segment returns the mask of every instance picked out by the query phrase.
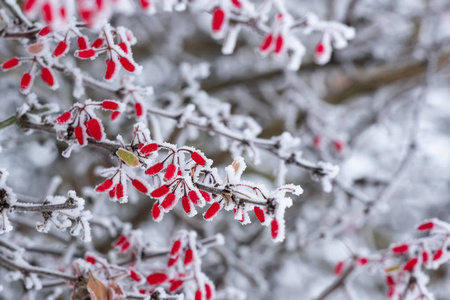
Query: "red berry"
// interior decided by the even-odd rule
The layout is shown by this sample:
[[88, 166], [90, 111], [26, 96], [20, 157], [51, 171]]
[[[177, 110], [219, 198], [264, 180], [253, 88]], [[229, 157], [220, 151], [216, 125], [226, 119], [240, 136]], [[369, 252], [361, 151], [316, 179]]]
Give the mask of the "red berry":
[[443, 253], [442, 249], [438, 249], [435, 253], [432, 260], [435, 261], [441, 258], [443, 254]]
[[87, 255], [85, 259], [88, 263], [93, 264], [97, 263], [96, 262], [96, 258], [92, 256], [88, 255]]
[[162, 213], [160, 208], [157, 202], [155, 202], [152, 208], [152, 217], [155, 221], [159, 221], [162, 217]]
[[55, 82], [54, 76], [49, 68], [46, 67], [41, 70], [41, 77], [42, 79], [47, 85], [52, 86], [56, 83]]
[[94, 57], [96, 54], [95, 50], [91, 48], [91, 49], [80, 50], [76, 52], [76, 56], [81, 59], [86, 59]]
[[432, 222], [425, 222], [427, 223], [422, 223], [422, 224], [418, 226], [417, 230], [422, 231], [426, 231], [430, 230], [434, 228], [434, 223]]
[[387, 275], [386, 280], [387, 285], [388, 285], [390, 286], [395, 284], [394, 280], [393, 280], [392, 276], [388, 276]]
[[87, 49], [88, 45], [87, 47], [87, 40], [85, 36], [80, 36], [77, 41], [78, 45], [78, 49], [83, 50]]
[[125, 253], [127, 251], [131, 248], [131, 243], [128, 241], [126, 241], [126, 242], [122, 244], [119, 250], [119, 253]]
[[3, 70], [7, 70], [12, 68], [18, 66], [20, 62], [17, 58], [13, 58], [9, 60], [2, 64], [2, 66]]
[[80, 126], [76, 126], [74, 130], [75, 134], [75, 136], [77, 140], [80, 145], [83, 145], [85, 141], [85, 137], [84, 135], [83, 128]]
[[125, 42], [120, 42], [118, 45], [127, 55], [128, 51], [127, 46]]
[[[233, 0], [231, 1], [233, 5], [237, 8], [241, 8], [242, 6], [241, 2], [238, 0]], [[208, 297], [207, 299], [209, 299]]]
[[115, 101], [111, 100], [104, 100], [102, 103], [102, 107], [103, 109], [112, 110], [117, 110], [119, 106], [119, 103]]
[[167, 263], [168, 267], [172, 267], [177, 261], [179, 257], [178, 256], [173, 258], [171, 258], [173, 257], [169, 258], [168, 263], [168, 265]]
[[188, 197], [187, 196], [183, 196], [182, 199], [182, 205], [184, 210], [188, 215], [191, 211], [191, 202], [190, 202]]
[[128, 71], [129, 72], [134, 72], [135, 68], [135, 65], [126, 57], [121, 57], [120, 60], [120, 62], [124, 69]]
[[158, 150], [158, 144], [156, 143], [148, 143], [150, 144], [146, 144], [140, 148], [141, 153], [145, 155], [149, 155], [148, 154], [157, 150]]
[[283, 49], [284, 41], [284, 40], [283, 36], [279, 35], [278, 35], [276, 39], [276, 44], [274, 52], [277, 54], [281, 53]]
[[30, 88], [32, 81], [33, 78], [30, 73], [24, 73], [21, 80], [20, 87], [23, 90], [28, 90]]
[[50, 3], [51, 2], [47, 2], [42, 5], [42, 16], [45, 22], [47, 23], [51, 23], [53, 19], [53, 9]]
[[208, 298], [208, 300], [212, 298], [213, 292], [213, 287], [209, 284], [205, 284], [205, 295], [207, 300]]
[[193, 190], [192, 190], [188, 192], [188, 196], [190, 201], [192, 201], [193, 204], [198, 205], [198, 204], [200, 200], [200, 198], [197, 192]]
[[203, 300], [203, 296], [201, 290], [197, 290], [195, 294], [195, 300]]
[[162, 202], [161, 205], [165, 211], [167, 211], [171, 209], [174, 205], [175, 204], [176, 196], [174, 193], [168, 193]]
[[369, 260], [368, 259], [364, 257], [361, 257], [356, 260], [356, 261], [358, 265], [362, 266], [367, 264]]
[[68, 43], [64, 41], [60, 41], [54, 51], [53, 54], [55, 57], [59, 57], [63, 55], [67, 52], [68, 48]]
[[204, 216], [204, 217], [206, 220], [210, 220], [214, 217], [216, 216], [220, 209], [221, 208], [219, 203], [217, 202], [216, 202], [212, 204], [205, 213]]
[[126, 236], [122, 234], [114, 243], [114, 247], [116, 247], [123, 244], [124, 243], [128, 241], [128, 240]]
[[187, 249], [185, 253], [184, 264], [184, 265], [188, 265], [192, 262], [193, 258], [193, 250], [191, 249]]
[[325, 48], [323, 44], [324, 43], [319, 42], [316, 46], [315, 51], [315, 53], [319, 55], [324, 53], [325, 49]]
[[195, 161], [198, 164], [202, 166], [204, 166], [206, 162], [206, 160], [197, 152], [193, 152], [191, 155], [191, 159]]
[[112, 186], [113, 185], [113, 181], [110, 179], [106, 179], [104, 182], [96, 187], [96, 191], [99, 192], [105, 192], [109, 190]]
[[160, 162], [152, 166], [147, 169], [146, 172], [147, 175], [154, 175], [160, 172], [163, 168], [164, 167], [162, 163]]
[[344, 269], [344, 262], [342, 261], [340, 262], [338, 262], [338, 263], [335, 267], [334, 271], [335, 275], [339, 275], [342, 274], [342, 273]]
[[139, 282], [139, 280], [140, 282], [142, 278], [138, 273], [137, 274], [134, 270], [130, 269], [129, 272], [128, 276], [135, 281]]
[[267, 51], [271, 45], [272, 43], [273, 38], [272, 34], [270, 34], [266, 36], [263, 42], [260, 47], [260, 50], [263, 51]]
[[204, 199], [205, 199], [206, 202], [210, 202], [211, 200], [211, 194], [205, 191], [201, 190], [199, 190], [199, 191]]
[[108, 80], [112, 78], [115, 73], [116, 67], [116, 63], [114, 62], [115, 61], [109, 60], [105, 63], [107, 64], [107, 68], [105, 76], [105, 79]]
[[173, 244], [171, 249], [170, 254], [173, 257], [175, 257], [179, 255], [181, 248], [182, 244], [180, 240], [176, 240]]
[[406, 271], [410, 271], [414, 268], [418, 261], [418, 259], [417, 258], [413, 258], [411, 259], [405, 264], [404, 269]]
[[111, 115], [111, 120], [113, 120], [117, 119], [120, 115], [121, 114], [120, 111], [114, 111]]
[[116, 187], [116, 196], [119, 200], [120, 199], [124, 197], [124, 188], [123, 184], [119, 183], [118, 183]]
[[51, 27], [49, 25], [44, 27], [39, 31], [38, 35], [43, 37], [44, 36], [48, 35], [51, 31]]
[[165, 195], [170, 191], [168, 186], [167, 185], [163, 185], [161, 186], [153, 191], [152, 190], [151, 196], [154, 198], [159, 198]]
[[276, 239], [278, 237], [279, 231], [279, 225], [278, 220], [274, 219], [273, 221], [272, 219], [271, 226], [271, 234], [273, 239]]
[[37, 1], [35, 0], [26, 0], [24, 3], [24, 11], [27, 12], [34, 8], [35, 5]]
[[428, 261], [429, 256], [427, 252], [425, 250], [422, 254], [422, 259], [424, 263]]
[[148, 276], [147, 279], [148, 284], [153, 285], [158, 285], [163, 283], [167, 281], [168, 279], [168, 278], [167, 274], [163, 273], [153, 273]]
[[132, 182], [132, 184], [136, 189], [142, 193], [146, 194], [148, 190], [144, 183], [143, 183], [140, 181], [136, 179], [135, 178]]
[[174, 164], [169, 164], [166, 170], [165, 175], [165, 179], [168, 180], [172, 179], [176, 173], [177, 169], [177, 166]]
[[170, 292], [174, 292], [178, 290], [183, 284], [183, 281], [179, 280], [175, 280], [177, 281], [174, 281], [171, 285], [169, 289]]
[[143, 114], [143, 107], [141, 103], [140, 102], [136, 102], [135, 105], [135, 112], [137, 117], [141, 117]]
[[254, 212], [258, 220], [262, 223], [265, 221], [265, 215], [264, 210], [257, 206], [254, 207]]
[[332, 143], [337, 152], [342, 152], [344, 149], [344, 143], [342, 141], [338, 140], [334, 140], [333, 142], [332, 140]]
[[222, 27], [224, 23], [225, 18], [225, 14], [224, 10], [220, 8], [216, 8], [213, 12], [212, 25], [212, 30], [216, 32], [221, 30]]
[[92, 119], [86, 122], [85, 123], [86, 127], [89, 132], [91, 137], [92, 137], [97, 141], [98, 141], [102, 140], [103, 134], [102, 126], [101, 125], [98, 119]]
[[103, 45], [104, 41], [102, 38], [98, 38], [92, 43], [91, 48], [99, 48]]
[[393, 253], [396, 254], [402, 254], [408, 251], [409, 248], [407, 244], [404, 244], [397, 246], [393, 248], [392, 249]]
[[62, 125], [66, 123], [71, 119], [72, 115], [69, 111], [67, 111], [65, 112], [58, 117], [56, 119], [56, 123], [60, 125]]

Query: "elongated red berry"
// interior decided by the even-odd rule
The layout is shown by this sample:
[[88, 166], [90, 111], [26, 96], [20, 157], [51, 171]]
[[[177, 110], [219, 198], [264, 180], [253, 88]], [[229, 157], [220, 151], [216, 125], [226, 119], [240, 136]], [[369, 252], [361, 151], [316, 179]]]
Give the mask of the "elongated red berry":
[[120, 116], [121, 112], [119, 111], [114, 111], [111, 115], [111, 120], [115, 120]]
[[158, 144], [156, 143], [148, 143], [150, 144], [146, 144], [140, 148], [140, 152], [145, 155], [147, 155], [154, 151], [158, 150]]
[[80, 50], [76, 52], [76, 56], [81, 59], [88, 59], [93, 57], [97, 54], [96, 53], [94, 49], [87, 49], [83, 50]]
[[[231, 1], [233, 5], [237, 8], [241, 8], [242, 6], [241, 2], [238, 0], [233, 0]], [[208, 297], [207, 299], [209, 299]]]
[[211, 194], [205, 191], [201, 190], [199, 190], [199, 191], [204, 199], [205, 199], [206, 202], [210, 202], [211, 200]]
[[187, 196], [183, 196], [182, 199], [182, 205], [184, 210], [188, 215], [191, 211], [191, 202], [190, 202], [188, 197]]
[[44, 36], [48, 35], [51, 31], [51, 27], [49, 25], [44, 27], [39, 31], [38, 35], [43, 37]]
[[114, 245], [113, 243], [114, 247], [116, 247], [126, 242], [127, 240], [128, 242], [128, 240], [126, 236], [122, 234], [114, 243]]
[[143, 114], [143, 107], [141, 103], [140, 102], [136, 102], [135, 105], [135, 112], [137, 117], [141, 117]]
[[30, 73], [24, 73], [21, 80], [20, 87], [23, 90], [28, 90], [30, 87], [33, 79]]
[[124, 69], [128, 71], [129, 72], [134, 72], [135, 68], [135, 65], [126, 57], [121, 57], [120, 60], [120, 62]]
[[177, 262], [179, 257], [177, 256], [175, 257], [170, 257], [167, 264], [169, 266], [167, 267], [172, 267]]
[[406, 271], [410, 271], [414, 268], [418, 261], [418, 259], [417, 258], [413, 258], [411, 259], [405, 264], [404, 269]]
[[96, 187], [96, 191], [99, 192], [105, 192], [109, 190], [112, 186], [113, 185], [113, 181], [110, 179], [106, 179], [104, 182]]
[[140, 275], [136, 272], [134, 270], [130, 269], [128, 275], [129, 277], [135, 281], [140, 282], [142, 279], [141, 275]]
[[112, 78], [115, 73], [116, 67], [116, 63], [114, 62], [115, 61], [109, 60], [105, 63], [107, 64], [107, 68], [105, 76], [105, 79], [108, 80]]
[[437, 249], [432, 259], [434, 261], [435, 261], [441, 258], [443, 254], [443, 250], [442, 249], [438, 249], [438, 251]]
[[172, 179], [175, 175], [177, 170], [177, 166], [174, 164], [169, 164], [166, 169], [165, 175], [165, 179], [168, 180]]
[[125, 241], [127, 242], [123, 243], [118, 251], [120, 253], [124, 253], [128, 251], [131, 247], [131, 243], [129, 241]]
[[271, 234], [273, 239], [276, 239], [278, 237], [279, 231], [279, 225], [278, 220], [274, 219], [273, 219], [271, 223]]
[[152, 217], [155, 221], [159, 221], [161, 220], [163, 215], [158, 203], [156, 202], [155, 202], [152, 208]]
[[179, 280], [175, 280], [177, 281], [174, 281], [171, 285], [169, 289], [170, 292], [174, 292], [178, 290], [183, 284], [183, 281]]
[[360, 257], [358, 258], [357, 258], [356, 262], [359, 266], [363, 266], [365, 265], [370, 261], [366, 258], [364, 257]]
[[168, 193], [162, 202], [161, 205], [165, 211], [171, 210], [170, 209], [174, 206], [176, 198], [176, 195], [173, 193]]
[[125, 42], [120, 42], [118, 45], [127, 55], [128, 51], [127, 46]]
[[417, 227], [417, 230], [422, 231], [426, 231], [430, 230], [434, 228], [434, 223], [432, 222], [427, 222], [423, 223]]
[[102, 38], [98, 38], [91, 44], [91, 48], [99, 48], [103, 45], [104, 41]]
[[284, 41], [284, 39], [282, 35], [278, 35], [276, 39], [276, 43], [274, 52], [277, 54], [281, 53], [283, 49]]
[[84, 50], [88, 48], [88, 44], [87, 39], [85, 36], [80, 36], [82, 37], [79, 37], [77, 41], [78, 47], [80, 50]]
[[19, 65], [20, 61], [16, 58], [13, 58], [9, 60], [2, 64], [2, 69], [4, 70], [8, 70], [15, 67]]
[[112, 110], [117, 110], [119, 106], [119, 103], [117, 101], [109, 100], [104, 100], [102, 103], [102, 107], [103, 109]]
[[212, 299], [213, 293], [214, 288], [213, 287], [212, 285], [208, 283], [209, 284], [205, 284], [205, 296], [207, 300], [208, 300]]
[[337, 152], [342, 152], [344, 149], [344, 143], [342, 141], [338, 140], [333, 140], [332, 143]]
[[162, 197], [168, 193], [169, 193], [169, 187], [166, 185], [162, 185], [162, 186], [158, 188], [153, 191], [152, 190], [151, 196], [155, 198], [157, 198]]
[[201, 290], [197, 290], [195, 294], [195, 300], [203, 300], [203, 296]]
[[262, 223], [265, 221], [265, 215], [264, 210], [257, 206], [254, 207], [254, 212], [258, 220]]
[[80, 126], [76, 126], [74, 130], [75, 136], [77, 140], [80, 145], [84, 145], [85, 139], [85, 138], [82, 127]]
[[62, 125], [66, 123], [71, 119], [72, 115], [69, 111], [67, 111], [65, 112], [56, 118], [56, 122], [57, 124]]
[[148, 9], [150, 6], [150, 0], [141, 0], [139, 1], [142, 8], [144, 9]]
[[178, 256], [180, 252], [182, 244], [180, 240], [176, 240], [173, 244], [171, 249], [170, 251], [170, 255], [173, 257]]
[[102, 140], [103, 136], [103, 132], [102, 127], [99, 121], [99, 120], [94, 118], [86, 122], [85, 123], [86, 126], [90, 134], [94, 139], [98, 141]]
[[27, 12], [28, 12], [33, 9], [37, 1], [38, 0], [26, 0], [24, 3], [24, 11]]
[[120, 199], [124, 197], [124, 187], [122, 183], [118, 183], [116, 187], [116, 195], [117, 199]]
[[403, 244], [392, 248], [392, 252], [395, 254], [402, 254], [408, 251], [409, 248], [407, 244]]
[[219, 203], [217, 202], [216, 202], [212, 204], [205, 213], [204, 216], [205, 219], [207, 220], [211, 220], [216, 216], [220, 209], [221, 208]]
[[148, 276], [147, 279], [148, 284], [153, 285], [158, 285], [163, 283], [167, 281], [168, 279], [168, 278], [167, 274], [163, 273], [153, 273]]
[[115, 192], [116, 194], [115, 188], [112, 188], [109, 192], [110, 199], [111, 198], [115, 198]]
[[47, 2], [42, 5], [42, 16], [45, 22], [47, 23], [51, 23], [53, 20], [53, 8], [50, 3], [51, 2]]
[[392, 276], [391, 277], [390, 275], [386, 277], [386, 282], [388, 286], [395, 285], [395, 283]]
[[59, 57], [65, 54], [68, 50], [68, 43], [65, 41], [60, 41], [54, 51], [53, 54], [55, 57]]
[[423, 263], [426, 263], [428, 260], [429, 256], [427, 252], [425, 250], [422, 254], [422, 259]]
[[191, 249], [187, 249], [185, 253], [184, 264], [185, 265], [190, 265], [188, 264], [192, 263], [193, 259], [193, 250]]
[[94, 265], [96, 263], [96, 259], [95, 257], [90, 255], [86, 255], [85, 260], [89, 263]]
[[213, 12], [212, 25], [212, 30], [215, 32], [217, 32], [221, 30], [224, 23], [225, 18], [225, 14], [224, 10], [220, 8], [216, 8]]
[[154, 165], [150, 167], [146, 170], [146, 174], [149, 175], [154, 175], [160, 172], [163, 168], [164, 167], [162, 163], [160, 162], [159, 162]]
[[191, 159], [195, 161], [198, 164], [202, 166], [204, 166], [206, 162], [205, 158], [202, 156], [197, 152], [193, 152], [191, 155]]
[[320, 42], [316, 45], [315, 52], [318, 56], [319, 55], [323, 54], [325, 50], [324, 44], [321, 42]]
[[41, 70], [41, 77], [42, 79], [47, 85], [52, 86], [55, 84], [55, 80], [54, 76], [49, 68], [46, 67]]
[[137, 179], [135, 179], [132, 181], [132, 185], [140, 192], [146, 194], [148, 190], [144, 183], [143, 183]]
[[268, 50], [272, 43], [273, 39], [273, 35], [271, 34], [270, 34], [266, 36], [263, 42], [260, 47], [260, 50], [263, 51], [263, 52]]
[[345, 262], [341, 261], [335, 266], [334, 273], [336, 275], [341, 275], [344, 269], [344, 263]]
[[193, 204], [198, 205], [200, 200], [200, 198], [197, 192], [193, 190], [192, 190], [188, 192], [188, 195], [189, 199]]

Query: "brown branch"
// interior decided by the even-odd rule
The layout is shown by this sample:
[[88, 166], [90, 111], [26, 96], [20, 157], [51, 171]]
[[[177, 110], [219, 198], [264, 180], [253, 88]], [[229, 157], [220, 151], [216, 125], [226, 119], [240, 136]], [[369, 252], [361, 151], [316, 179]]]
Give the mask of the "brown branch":
[[353, 273], [355, 269], [355, 264], [351, 264], [344, 272], [344, 273], [329, 286], [318, 296], [313, 300], [324, 300], [338, 289], [344, 286], [349, 276]]

